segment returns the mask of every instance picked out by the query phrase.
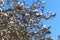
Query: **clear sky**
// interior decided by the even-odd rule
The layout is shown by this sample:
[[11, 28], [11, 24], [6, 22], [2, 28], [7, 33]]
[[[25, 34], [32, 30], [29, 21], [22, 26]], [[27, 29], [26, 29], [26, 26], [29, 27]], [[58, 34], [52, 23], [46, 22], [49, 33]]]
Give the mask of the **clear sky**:
[[[50, 11], [52, 11], [56, 13], [56, 17], [54, 18], [52, 18], [46, 21], [47, 20], [44, 20], [42, 21], [44, 25], [45, 24], [48, 26], [49, 25], [53, 26], [51, 28], [51, 33], [52, 31], [51, 36], [55, 39], [53, 40], [57, 40], [58, 39], [58, 35], [60, 32], [60, 0], [45, 0], [46, 2], [46, 7], [45, 5], [46, 9], [45, 7], [45, 12], [48, 11], [52, 12]], [[27, 4], [28, 4], [32, 3], [32, 0], [27, 0]], [[19, 0], [21, 1], [23, 0]]]
[[53, 38], [54, 36], [54, 40], [57, 40], [58, 36], [58, 35], [60, 32], [60, 0], [46, 0], [46, 10], [52, 11], [56, 13], [56, 17], [51, 19], [47, 21], [46, 20], [46, 24], [50, 24], [52, 26], [51, 29], [52, 34], [51, 34]]
[[[55, 12], [56, 14], [56, 16], [55, 17], [48, 20], [47, 21], [45, 20], [41, 21], [44, 23], [42, 24], [46, 24], [46, 26], [51, 25], [51, 33], [52, 31], [51, 36], [55, 39], [53, 40], [58, 40], [58, 34], [60, 34], [60, 0], [45, 0], [46, 2], [45, 8], [45, 12], [47, 11], [51, 12]], [[27, 2], [28, 4], [32, 2], [32, 0], [27, 0]], [[47, 13], [43, 13], [45, 14]]]

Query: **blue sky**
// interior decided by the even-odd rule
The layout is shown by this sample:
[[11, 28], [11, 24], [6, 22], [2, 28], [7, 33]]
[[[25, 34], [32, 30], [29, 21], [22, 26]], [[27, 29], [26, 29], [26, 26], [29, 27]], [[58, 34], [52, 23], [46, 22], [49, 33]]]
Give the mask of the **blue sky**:
[[56, 17], [47, 21], [46, 20], [46, 24], [50, 24], [52, 26], [51, 29], [52, 34], [51, 34], [53, 38], [54, 36], [54, 40], [57, 40], [58, 36], [58, 35], [60, 32], [60, 0], [46, 0], [46, 4], [47, 2], [46, 7], [47, 7], [46, 10], [52, 11], [56, 13]]
[[[45, 23], [47, 26], [50, 25], [52, 26], [51, 29], [51, 33], [52, 31], [51, 36], [55, 39], [53, 40], [57, 40], [58, 36], [58, 35], [60, 32], [60, 0], [44, 0], [46, 1], [45, 12], [48, 11], [52, 12], [50, 11], [52, 11], [56, 13], [56, 14], [55, 18], [52, 18], [46, 21], [46, 20], [41, 21], [43, 22], [44, 25]], [[33, 3], [32, 2], [32, 0], [27, 0], [27, 4]], [[21, 1], [22, 0], [20, 0], [20, 1]], [[45, 14], [45, 13], [44, 12], [44, 14]]]
[[[45, 12], [47, 11], [51, 12], [55, 12], [56, 14], [56, 16], [55, 17], [48, 20], [42, 20], [43, 24], [46, 24], [46, 26], [51, 25], [51, 33], [52, 31], [51, 35], [54, 39], [55, 40], [59, 39], [58, 38], [58, 34], [60, 34], [60, 8], [59, 10], [60, 6], [60, 0], [45, 0], [46, 2], [45, 8]], [[27, 0], [28, 5], [30, 3], [32, 3], [32, 0]], [[45, 14], [47, 13], [43, 13]]]
[[[51, 36], [55, 39], [53, 40], [57, 40], [58, 39], [58, 35], [60, 32], [60, 0], [45, 0], [46, 2], [45, 8], [46, 6], [45, 11], [46, 13], [46, 11], [55, 12], [56, 14], [56, 16], [55, 17], [48, 20], [47, 21], [45, 20], [42, 21], [44, 25], [45, 23], [47, 26], [50, 25], [52, 26], [51, 29], [51, 33], [52, 31]], [[32, 2], [32, 0], [31, 0], [27, 0], [28, 4], [30, 1]]]

